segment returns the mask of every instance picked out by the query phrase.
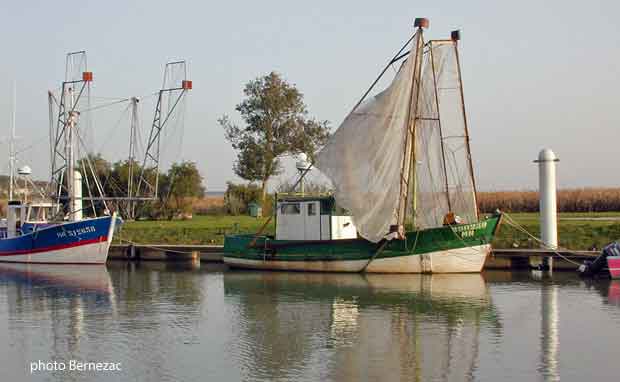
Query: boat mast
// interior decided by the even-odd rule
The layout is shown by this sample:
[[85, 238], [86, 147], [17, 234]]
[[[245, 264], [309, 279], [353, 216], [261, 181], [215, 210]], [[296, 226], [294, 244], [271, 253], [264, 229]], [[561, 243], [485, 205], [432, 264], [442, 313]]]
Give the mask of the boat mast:
[[[67, 174], [66, 178], [69, 210], [69, 221], [75, 221], [76, 213], [74, 208], [75, 204], [75, 160], [74, 153], [75, 131], [77, 122], [78, 112], [72, 109], [69, 113], [67, 126], [65, 147], [66, 151]], [[69, 87], [67, 91], [70, 99], [70, 104], [74, 106], [74, 97], [73, 88]]]
[[[415, 131], [417, 118], [417, 105], [419, 100], [421, 68], [422, 64], [423, 40], [423, 28], [428, 28], [429, 24], [429, 20], [425, 18], [416, 18], [413, 26], [417, 28], [416, 35], [415, 51], [411, 51], [410, 57], [415, 60], [414, 69], [406, 121], [407, 124], [403, 163], [401, 170], [400, 195], [399, 205], [397, 213], [397, 222], [398, 226], [404, 226], [407, 214], [407, 210], [409, 194], [409, 189], [413, 189], [413, 215], [415, 219], [416, 200], [415, 165], [416, 161], [415, 156]], [[413, 115], [412, 110], [414, 100], [416, 104]]]
[[470, 175], [472, 180], [473, 196], [476, 218], [477, 219], [479, 218], [479, 214], [477, 200], [477, 191], [473, 167], [468, 128], [465, 105], [464, 102], [464, 95], [459, 55], [458, 48], [458, 42], [460, 39], [460, 30], [451, 31], [451, 39], [453, 42], [457, 66], [457, 72], [459, 84], [460, 96], [462, 109], [466, 147], [469, 165]]
[[134, 218], [134, 204], [132, 200], [134, 191], [134, 168], [136, 164], [136, 151], [138, 142], [137, 139], [138, 126], [139, 122], [138, 113], [138, 107], [139, 99], [136, 97], [132, 97], [130, 101], [131, 103], [130, 139], [129, 145], [128, 164], [128, 176], [127, 195], [128, 199], [127, 204], [127, 218], [132, 219]]
[[16, 113], [16, 85], [14, 81], [13, 86], [13, 103], [12, 118], [11, 135], [9, 143], [9, 201], [13, 200], [14, 187], [14, 183], [15, 161], [16, 160], [15, 147]]

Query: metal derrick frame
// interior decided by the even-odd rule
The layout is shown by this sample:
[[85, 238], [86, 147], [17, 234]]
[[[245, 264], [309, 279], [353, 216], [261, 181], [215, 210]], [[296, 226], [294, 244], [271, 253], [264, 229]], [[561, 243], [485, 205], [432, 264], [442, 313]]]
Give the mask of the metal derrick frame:
[[[79, 146], [81, 139], [78, 131], [76, 129], [70, 143], [66, 141], [70, 122], [69, 118], [76, 112], [76, 108], [90, 81], [83, 80], [64, 81], [62, 85], [60, 101], [58, 105], [59, 110], [56, 125], [53, 149], [51, 153], [52, 159], [52, 171], [51, 175], [53, 190], [52, 196], [59, 202], [62, 200], [73, 200], [73, 176], [67, 176], [67, 186], [63, 186], [66, 170], [73, 168], [75, 164], [69, 165], [72, 158], [68, 158], [65, 154], [67, 148], [67, 144]], [[86, 156], [82, 162], [84, 178], [89, 196], [87, 197], [82, 196], [81, 200], [91, 201], [91, 206], [94, 213], [95, 211], [94, 200], [103, 201], [105, 210], [107, 207], [103, 193], [103, 189], [97, 177], [90, 159]], [[69, 111], [67, 111], [67, 85], [82, 84], [76, 97], [73, 101]], [[85, 166], [85, 161], [88, 166], [88, 170], [92, 173], [94, 183], [100, 196], [98, 197], [93, 197], [91, 192], [88, 172]], [[50, 114], [53, 114], [52, 110], [53, 108], [52, 103], [56, 100], [53, 94], [49, 93], [50, 109]], [[63, 197], [62, 194], [63, 187], [66, 188], [68, 196]], [[65, 163], [61, 166], [57, 166], [58, 158]], [[70, 215], [77, 211], [72, 211], [70, 206]], [[65, 142], [64, 147], [61, 148], [63, 140]]]
[[[144, 157], [134, 194], [132, 189], [129, 191], [130, 211], [130, 215], [135, 215], [135, 205], [132, 205], [131, 201], [141, 201], [156, 200], [159, 189], [159, 175], [160, 155], [161, 133], [170, 118], [183, 98], [191, 87], [186, 87], [187, 75], [186, 62], [183, 60], [167, 63], [164, 72], [164, 79], [162, 87], [159, 91], [155, 112], [145, 151]], [[171, 87], [165, 88], [169, 76], [168, 70], [172, 70], [174, 65], [182, 65], [183, 79], [180, 87]], [[164, 97], [173, 93], [173, 92], [180, 92], [166, 113], [162, 113]], [[147, 171], [155, 171], [155, 177], [154, 181], [149, 181]], [[130, 162], [130, 168], [133, 167], [134, 162]]]
[[[159, 96], [143, 161], [142, 169], [137, 180], [135, 166], [138, 162], [136, 158], [138, 123], [138, 114], [137, 105], [139, 100], [136, 96], [126, 99], [132, 102], [129, 151], [128, 159], [129, 163], [129, 174], [128, 195], [119, 197], [106, 197], [88, 156], [84, 157], [82, 163], [85, 181], [89, 195], [80, 197], [84, 201], [90, 201], [94, 213], [95, 209], [94, 201], [101, 201], [107, 211], [107, 201], [127, 202], [127, 211], [130, 216], [135, 212], [135, 202], [144, 201], [150, 201], [156, 199], [159, 185], [160, 143], [161, 133], [173, 113], [185, 95], [186, 91], [192, 88], [191, 81], [187, 81], [187, 70], [185, 60], [166, 63], [164, 74], [164, 82], [162, 87], [159, 91]], [[72, 200], [72, 189], [74, 185], [69, 181], [65, 186], [66, 178], [74, 178], [65, 173], [70, 167], [67, 161], [71, 159], [67, 154], [67, 136], [72, 117], [84, 95], [93, 76], [85, 76], [82, 72], [82, 78], [67, 80], [62, 83], [60, 101], [56, 98], [52, 92], [48, 92], [50, 124], [50, 147], [51, 171], [50, 196], [58, 201]], [[79, 68], [86, 70], [87, 63], [84, 50], [67, 54], [65, 77], [76, 74], [70, 72]], [[180, 86], [174, 86], [166, 87], [168, 81], [173, 80], [175, 65], [181, 65], [182, 81]], [[93, 175], [95, 184], [100, 195], [96, 197], [92, 195], [89, 178], [85, 166], [88, 166]], [[164, 96], [180, 91], [173, 103], [169, 98], [171, 106], [164, 112]], [[155, 170], [155, 180], [153, 184], [147, 178], [145, 172]], [[72, 67], [76, 64], [70, 60], [75, 55], [83, 55], [82, 61], [77, 63], [77, 67]], [[76, 129], [73, 143], [77, 146], [83, 143]], [[75, 98], [68, 99], [70, 86]], [[54, 114], [54, 104], [58, 109], [58, 113]], [[67, 196], [62, 196], [63, 190], [67, 191]]]
[[[74, 145], [79, 146], [82, 141], [77, 126], [77, 121], [73, 127], [69, 126], [76, 113], [80, 114], [76, 109], [92, 79], [83, 78], [79, 80], [62, 81], [61, 94], [59, 103], [52, 93], [48, 92], [49, 109], [50, 117], [53, 117], [53, 104], [57, 103], [58, 111], [55, 128], [50, 120], [50, 136], [51, 149], [50, 153], [51, 159], [51, 195], [59, 206], [61, 201], [69, 201], [69, 217], [78, 211], [73, 211], [74, 191], [74, 174], [68, 174], [75, 169]], [[91, 160], [87, 156], [83, 158], [82, 165], [83, 178], [87, 187], [88, 197], [81, 196], [80, 200], [91, 201], [92, 212], [96, 215], [95, 201], [102, 201], [105, 210], [107, 210], [103, 189], [97, 177]], [[92, 174], [99, 197], [93, 197], [90, 186], [88, 171]], [[75, 84], [81, 84], [75, 98], [67, 102], [69, 91], [75, 92]], [[67, 57], [67, 64], [66, 75], [68, 75], [70, 56], [77, 54], [85, 54], [84, 51], [69, 53]], [[67, 192], [67, 196], [61, 196], [64, 188]], [[68, 129], [75, 129], [71, 133]], [[67, 178], [65, 187], [65, 173]], [[61, 166], [58, 162], [64, 162]], [[87, 208], [82, 206], [82, 210]]]

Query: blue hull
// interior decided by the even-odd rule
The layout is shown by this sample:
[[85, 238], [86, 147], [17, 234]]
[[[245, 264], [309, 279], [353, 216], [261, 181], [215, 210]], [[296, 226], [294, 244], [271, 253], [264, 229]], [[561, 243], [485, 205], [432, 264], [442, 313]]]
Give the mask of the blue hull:
[[51, 263], [105, 263], [112, 238], [116, 221], [115, 215], [97, 218], [87, 219], [76, 222], [70, 222], [42, 227], [37, 227], [31, 232], [12, 238], [0, 239], [0, 262]]

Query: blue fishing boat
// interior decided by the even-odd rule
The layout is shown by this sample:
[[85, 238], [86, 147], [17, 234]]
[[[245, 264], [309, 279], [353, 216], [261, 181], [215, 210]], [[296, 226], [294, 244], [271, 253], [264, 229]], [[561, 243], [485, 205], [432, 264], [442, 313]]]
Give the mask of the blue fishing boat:
[[[35, 204], [13, 199], [13, 191], [15, 159], [14, 147], [11, 143], [10, 151], [10, 189], [6, 220], [0, 230], [0, 262], [81, 264], [105, 264], [115, 228], [122, 221], [107, 206], [103, 190], [87, 154], [78, 160], [76, 154], [83, 152], [76, 148], [83, 141], [79, 126], [80, 110], [91, 103], [83, 98], [90, 94], [90, 84], [93, 77], [86, 67], [85, 51], [68, 54], [66, 77], [62, 85], [56, 121], [56, 130], [50, 138], [52, 145], [52, 175], [49, 194], [44, 196], [53, 202]], [[100, 194], [94, 198], [89, 185], [94, 185]], [[87, 188], [89, 197], [82, 197], [83, 180]], [[83, 200], [90, 204], [87, 208], [83, 208]], [[88, 169], [92, 174], [92, 179], [88, 179]], [[86, 209], [91, 216], [84, 216]], [[22, 174], [30, 174], [29, 168]]]
[[17, 229], [17, 220], [13, 218], [19, 210], [25, 207], [18, 201], [11, 201], [9, 205], [9, 216], [7, 220], [7, 229], [0, 241], [0, 262], [84, 264], [105, 264], [117, 221], [115, 213], [109, 216], [85, 219], [78, 221], [55, 223], [47, 223], [39, 226], [35, 225], [27, 232], [23, 233]]

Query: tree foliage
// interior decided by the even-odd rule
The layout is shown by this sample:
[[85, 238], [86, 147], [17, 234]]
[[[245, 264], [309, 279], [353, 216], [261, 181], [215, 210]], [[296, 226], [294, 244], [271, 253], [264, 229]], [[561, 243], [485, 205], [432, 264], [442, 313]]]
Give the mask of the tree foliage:
[[185, 161], [180, 163], [173, 163], [171, 167], [166, 174], [160, 174], [159, 207], [159, 215], [169, 220], [179, 215], [190, 215], [192, 211], [191, 205], [193, 198], [204, 196], [205, 190], [201, 183], [203, 179], [194, 162]]
[[238, 153], [233, 169], [238, 176], [251, 182], [261, 182], [261, 198], [264, 204], [267, 182], [272, 176], [280, 174], [282, 170], [280, 159], [281, 155], [305, 153], [312, 159], [319, 147], [325, 144], [329, 135], [329, 123], [310, 117], [303, 99], [303, 95], [295, 86], [288, 83], [277, 73], [273, 72], [267, 75], [248, 82], [244, 89], [245, 99], [235, 107], [244, 122], [243, 127], [234, 123], [225, 114], [218, 121], [225, 131], [226, 138]]
[[[204, 196], [205, 190], [202, 184], [203, 179], [195, 163], [187, 161], [179, 163], [173, 163], [167, 173], [159, 173], [159, 190], [157, 200], [153, 202], [138, 202], [136, 210], [141, 212], [142, 217], [171, 219], [177, 216], [191, 214], [191, 199]], [[128, 196], [129, 171], [130, 163], [126, 160], [116, 162], [112, 164], [107, 161], [99, 154], [91, 154], [88, 158], [79, 160], [76, 167], [82, 172], [86, 171], [90, 174], [90, 166], [93, 167], [106, 197], [124, 198]], [[87, 183], [87, 177], [83, 176], [83, 183], [82, 187], [84, 196], [99, 196], [96, 185], [91, 181]], [[137, 185], [141, 171], [141, 164], [134, 162], [133, 177], [134, 190]], [[107, 203], [115, 205], [115, 210], [123, 211], [128, 205], [126, 199]], [[156, 173], [154, 169], [145, 171], [144, 177], [154, 183]], [[96, 202], [94, 207], [100, 215], [104, 207], [101, 202]], [[84, 202], [84, 208], [87, 213], [91, 208], [90, 202]]]
[[261, 190], [256, 184], [236, 184], [231, 182], [227, 182], [227, 188], [224, 197], [224, 202], [227, 213], [231, 215], [238, 215], [248, 213], [248, 204], [259, 200], [261, 196]]

